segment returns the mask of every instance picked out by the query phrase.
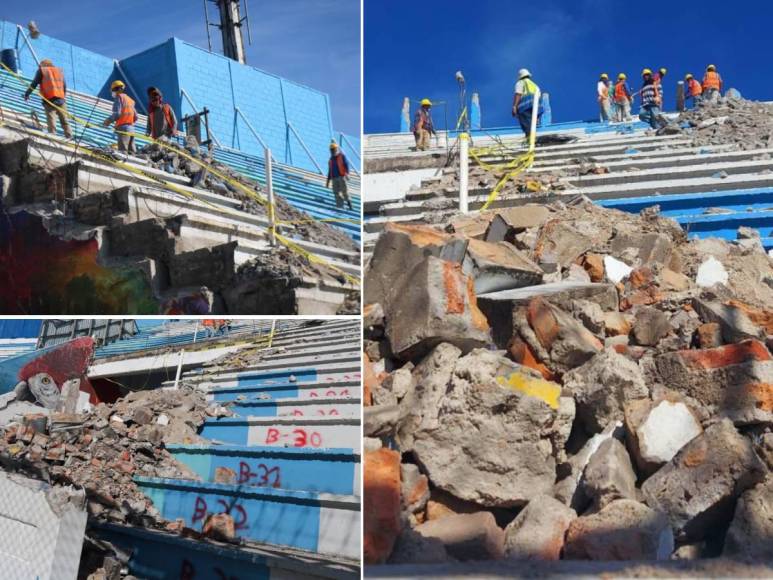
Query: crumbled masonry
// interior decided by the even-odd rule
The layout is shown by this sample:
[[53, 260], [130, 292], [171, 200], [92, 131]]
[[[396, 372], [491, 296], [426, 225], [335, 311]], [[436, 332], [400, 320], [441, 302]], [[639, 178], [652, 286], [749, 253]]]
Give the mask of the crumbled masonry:
[[[405, 565], [395, 570], [417, 576], [425, 564], [440, 575], [471, 570], [530, 570], [523, 560], [663, 561], [716, 559], [732, 577], [737, 556], [773, 575], [773, 260], [748, 228], [738, 232], [738, 240], [693, 239], [655, 206], [635, 214], [606, 209], [579, 195], [541, 204], [536, 196], [526, 205], [460, 215], [438, 193], [455, 185], [450, 173], [434, 183], [437, 193], [416, 223], [386, 223], [365, 270], [365, 500], [370, 517], [365, 522], [366, 564]], [[682, 116], [698, 144], [752, 141], [754, 147], [773, 146], [773, 109], [769, 105], [729, 99]], [[550, 192], [553, 175], [523, 173], [501, 195], [521, 193], [535, 174]], [[533, 568], [596, 574], [601, 568]], [[471, 168], [471, 188], [478, 178], [492, 179], [489, 173]], [[475, 569], [468, 561], [503, 561]], [[723, 123], [699, 124], [720, 115], [729, 117]], [[579, 167], [581, 173], [604, 173], [599, 168]]]

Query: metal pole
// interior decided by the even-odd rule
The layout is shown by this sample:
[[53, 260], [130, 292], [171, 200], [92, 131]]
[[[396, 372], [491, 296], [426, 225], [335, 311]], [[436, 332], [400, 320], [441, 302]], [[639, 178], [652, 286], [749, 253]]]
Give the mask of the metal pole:
[[536, 142], [536, 130], [538, 115], [540, 99], [541, 94], [538, 88], [535, 92], [533, 100], [532, 115], [530, 128], [529, 151], [530, 152], [534, 151]]
[[197, 319], [194, 332], [193, 343], [194, 344], [196, 343], [199, 324], [198, 320]]
[[[188, 102], [193, 109], [194, 114], [199, 112], [197, 107], [188, 94], [184, 88], [180, 88], [181, 94]], [[223, 147], [221, 143], [217, 138], [215, 134], [210, 132], [212, 138], [219, 147]]]
[[235, 111], [241, 116], [248, 128], [259, 142], [261, 146], [265, 149], [269, 148], [267, 145], [254, 128], [246, 117], [242, 112], [239, 107], [235, 107]]
[[291, 123], [287, 121], [287, 126], [293, 133], [296, 137], [306, 153], [320, 174], [324, 175], [324, 172], [315, 159], [304, 142]]
[[468, 148], [469, 142], [467, 133], [461, 133], [459, 137], [460, 141], [460, 160], [459, 183], [460, 192], [459, 197], [459, 210], [463, 213], [468, 213], [468, 177], [469, 169]]
[[271, 150], [266, 147], [265, 150], [265, 158], [266, 186], [268, 198], [269, 236], [269, 241], [271, 246], [276, 246], [276, 227], [275, 210], [272, 173], [272, 157]]
[[[38, 66], [40, 65], [40, 61], [26, 34], [20, 25], [17, 25], [17, 30], [19, 35], [21, 35], [30, 51], [35, 61]], [[17, 58], [19, 58], [18, 55], [19, 51], [17, 47]], [[18, 46], [18, 41], [17, 44]]]
[[180, 351], [179, 359], [177, 368], [175, 380], [173, 388], [176, 389], [178, 388], [179, 378], [180, 380], [182, 366], [183, 362], [184, 353], [184, 349]]

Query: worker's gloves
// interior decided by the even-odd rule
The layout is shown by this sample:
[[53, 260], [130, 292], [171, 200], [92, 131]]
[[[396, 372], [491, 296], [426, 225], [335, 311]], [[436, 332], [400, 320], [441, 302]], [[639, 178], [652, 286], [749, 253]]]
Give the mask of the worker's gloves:
[[110, 124], [110, 120], [109, 118], [104, 120], [102, 124], [103, 127], [108, 127]]
[[512, 109], [512, 115], [513, 117], [517, 117], [517, 109], [518, 108], [514, 107]]
[[25, 101], [29, 101], [30, 95], [31, 94], [25, 93], [24, 98]]

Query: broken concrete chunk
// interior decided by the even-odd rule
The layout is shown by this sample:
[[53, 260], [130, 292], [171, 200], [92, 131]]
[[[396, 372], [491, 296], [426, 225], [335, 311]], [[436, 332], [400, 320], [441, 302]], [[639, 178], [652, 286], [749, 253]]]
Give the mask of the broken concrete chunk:
[[505, 529], [505, 558], [519, 560], [559, 560], [562, 551], [566, 532], [570, 524], [577, 516], [576, 512], [559, 501], [547, 495], [541, 495], [531, 500], [528, 504]]
[[405, 360], [422, 356], [442, 341], [454, 344], [466, 352], [490, 342], [489, 326], [485, 316], [478, 308], [472, 280], [463, 274], [459, 265], [430, 256], [417, 264], [403, 279], [403, 284], [396, 290], [402, 299], [387, 310], [386, 334], [395, 355]]
[[624, 405], [630, 401], [646, 398], [650, 395], [642, 373], [636, 363], [612, 350], [608, 349], [596, 355], [583, 365], [572, 370], [564, 375], [564, 387], [573, 394], [577, 403], [577, 417], [589, 433], [598, 433], [611, 423], [622, 419], [624, 415]]
[[548, 493], [555, 479], [555, 467], [551, 439], [552, 432], [557, 429], [557, 403], [560, 387], [543, 379], [533, 371], [516, 365], [496, 352], [476, 350], [457, 361], [438, 413], [438, 425], [435, 429], [416, 432], [413, 448], [415, 455], [434, 485], [462, 499], [472, 501], [484, 506], [512, 507], [522, 505], [541, 493]]
[[655, 346], [664, 337], [669, 333], [671, 329], [668, 316], [662, 311], [656, 308], [650, 307], [642, 307], [636, 312], [632, 335], [637, 344], [645, 346]]
[[569, 264], [575, 261], [593, 247], [593, 240], [568, 223], [561, 220], [551, 220], [542, 227], [535, 249], [535, 255], [540, 263], [556, 264], [562, 268], [568, 267]]
[[368, 266], [367, 275], [368, 282], [364, 289], [364, 303], [379, 303], [389, 311], [389, 301], [398, 284], [400, 278], [428, 256], [439, 256], [442, 248], [452, 237], [430, 226], [406, 226], [388, 222], [384, 231], [378, 239]]
[[490, 560], [501, 559], [504, 554], [504, 531], [497, 526], [494, 516], [488, 512], [480, 512], [472, 514], [451, 515], [441, 520], [430, 521], [416, 527], [415, 531], [425, 538], [432, 538], [440, 540], [448, 553], [459, 560]]
[[763, 343], [755, 340], [750, 340], [705, 350], [684, 350], [660, 355], [655, 358], [655, 365], [662, 384], [694, 399], [705, 405], [710, 413], [728, 417], [738, 425], [773, 422], [773, 358]]
[[736, 506], [732, 522], [726, 536], [723, 552], [723, 556], [753, 560], [770, 561], [773, 557], [773, 476], [769, 475], [766, 481], [748, 490], [741, 495]]
[[585, 468], [582, 480], [584, 494], [593, 502], [594, 511], [602, 509], [612, 502], [618, 499], [636, 499], [636, 475], [631, 464], [630, 458], [623, 444], [614, 438], [610, 438], [602, 443], [596, 452], [592, 455], [588, 464]]
[[673, 243], [670, 237], [661, 233], [645, 233], [639, 234], [619, 233], [610, 242], [611, 249], [615, 256], [637, 266], [660, 264], [668, 264], [671, 257]]
[[674, 538], [665, 515], [653, 510], [641, 503], [627, 499], [621, 499], [611, 503], [599, 512], [589, 516], [580, 517], [571, 523], [567, 533], [564, 554], [565, 559], [610, 560], [667, 560], [674, 549]]
[[695, 331], [697, 343], [701, 349], [707, 349], [716, 348], [723, 345], [722, 331], [719, 323], [713, 322], [702, 324]]
[[463, 271], [474, 279], [475, 294], [518, 288], [538, 284], [542, 281], [542, 270], [522, 253], [509, 243], [503, 242], [495, 244], [473, 239], [469, 239], [463, 265]]
[[400, 453], [384, 448], [364, 454], [364, 500], [369, 509], [365, 511], [364, 520], [363, 552], [366, 564], [384, 563], [391, 553], [400, 530], [401, 494]]
[[732, 517], [732, 507], [735, 500], [742, 492], [760, 482], [765, 476], [766, 468], [754, 451], [751, 442], [737, 431], [730, 420], [725, 419], [711, 426], [683, 447], [671, 461], [643, 483], [642, 490], [646, 503], [650, 506], [667, 514], [678, 540], [696, 541], [703, 539], [713, 530], [726, 526]]
[[722, 304], [718, 302], [694, 298], [692, 302], [692, 306], [703, 321], [708, 323], [713, 322], [720, 324], [723, 338], [726, 343], [733, 343], [748, 339], [764, 339], [766, 333], [752, 322], [742, 309], [734, 306]]
[[440, 539], [430, 536], [426, 537], [409, 527], [404, 527], [396, 541], [394, 549], [389, 559], [389, 564], [431, 564], [442, 563], [448, 561], [449, 557], [443, 543]]
[[657, 403], [647, 400], [629, 402], [625, 409], [625, 423], [628, 436], [626, 440], [639, 469], [644, 476], [649, 476], [674, 457], [679, 450], [690, 441], [703, 432], [700, 422], [684, 403], [664, 400]]
[[718, 284], [728, 284], [729, 276], [723, 264], [713, 256], [709, 256], [699, 267], [697, 272], [696, 283], [699, 287], [708, 288], [712, 287]]
[[404, 509], [410, 514], [414, 514], [424, 509], [430, 496], [430, 494], [427, 477], [421, 473], [416, 465], [410, 464], [401, 464], [402, 500]]
[[664, 290], [678, 292], [682, 292], [688, 289], [690, 284], [690, 281], [688, 277], [681, 273], [676, 272], [668, 268], [663, 268], [660, 273], [659, 278], [659, 286]]

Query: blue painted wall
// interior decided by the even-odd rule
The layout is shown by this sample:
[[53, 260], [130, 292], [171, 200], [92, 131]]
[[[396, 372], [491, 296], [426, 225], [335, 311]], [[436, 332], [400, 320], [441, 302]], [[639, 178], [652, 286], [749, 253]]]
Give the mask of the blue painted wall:
[[[102, 95], [106, 89], [109, 96], [109, 85], [114, 73], [114, 63], [112, 59], [42, 34], [36, 39], [30, 41], [39, 59], [49, 59], [64, 69], [65, 78], [68, 88], [76, 91], [94, 95]], [[33, 77], [38, 67], [30, 50], [22, 37], [18, 35], [16, 25], [6, 21], [0, 21], [0, 48], [16, 48], [19, 67], [23, 75]]]
[[[193, 107], [181, 96], [180, 89], [185, 89], [199, 110], [206, 107], [210, 110], [210, 128], [222, 145], [263, 156], [263, 146], [236, 112], [237, 106], [272, 152], [278, 161], [315, 172], [316, 167], [299, 140], [288, 128], [288, 121], [293, 126], [318, 165], [326, 172], [330, 140], [341, 137], [333, 129], [329, 99], [324, 93], [252, 67], [241, 64], [173, 37], [164, 43], [120, 61], [121, 67], [145, 105], [147, 86], [159, 87], [179, 118], [194, 111]], [[49, 58], [64, 70], [69, 89], [106, 98], [110, 95], [109, 84], [120, 76], [112, 59], [52, 38], [42, 35], [31, 43], [40, 59]], [[37, 64], [13, 23], [0, 21], [0, 48], [17, 48], [21, 71], [31, 78], [37, 69]], [[347, 137], [352, 146], [344, 145], [344, 151], [355, 168], [360, 168], [359, 139]]]

